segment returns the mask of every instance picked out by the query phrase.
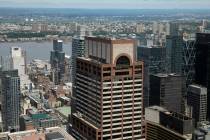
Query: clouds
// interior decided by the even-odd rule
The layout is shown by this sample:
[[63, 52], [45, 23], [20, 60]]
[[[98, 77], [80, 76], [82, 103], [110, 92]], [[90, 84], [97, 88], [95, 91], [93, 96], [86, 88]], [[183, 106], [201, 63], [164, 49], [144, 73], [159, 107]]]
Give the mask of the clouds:
[[150, 8], [148, 9], [168, 8], [188, 8], [209, 9], [210, 5], [210, 0], [105, 0], [55, 0], [0, 0], [0, 6], [3, 7], [32, 7], [41, 8], [45, 7], [47, 8], [51, 7], [60, 8], [125, 8], [129, 9], [130, 8], [141, 9]]

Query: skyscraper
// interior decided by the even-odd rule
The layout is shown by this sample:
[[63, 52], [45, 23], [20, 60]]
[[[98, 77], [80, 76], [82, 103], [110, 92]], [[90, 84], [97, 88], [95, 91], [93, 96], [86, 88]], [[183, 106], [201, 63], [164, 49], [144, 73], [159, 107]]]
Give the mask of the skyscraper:
[[144, 107], [148, 107], [149, 105], [149, 100], [150, 80], [150, 75], [152, 74], [163, 73], [167, 70], [165, 70], [166, 64], [166, 57], [165, 59], [166, 52], [166, 48], [164, 47], [138, 47], [137, 50], [137, 57], [139, 61], [143, 61], [144, 63], [144, 82], [143, 86], [144, 96]]
[[20, 106], [20, 79], [18, 75], [18, 71], [16, 70], [11, 70], [9, 71], [0, 71], [0, 90], [2, 97], [2, 115], [3, 125], [4, 131], [15, 131], [19, 130], [19, 124]]
[[184, 109], [182, 105], [184, 104], [183, 101], [183, 97], [185, 93], [185, 78], [179, 75], [173, 74], [160, 74], [162, 73], [158, 74], [151, 75], [150, 80], [150, 92], [149, 105], [157, 105], [165, 108], [171, 111], [177, 112], [179, 113], [184, 112]]
[[11, 60], [12, 58], [11, 66], [12, 68], [10, 69], [17, 69], [18, 71], [19, 76], [24, 75], [25, 75], [26, 71], [26, 58], [25, 51], [21, 50], [21, 48], [19, 47], [12, 47], [11, 50], [10, 55], [11, 53]]
[[76, 84], [75, 86], [76, 80], [75, 82], [76, 78], [76, 67], [77, 69], [76, 61], [77, 57], [84, 57], [85, 55], [85, 40], [83, 36], [77, 36], [79, 37], [74, 37], [72, 41], [72, 50], [71, 65], [71, 81], [73, 86], [72, 87], [72, 92], [71, 107], [72, 112], [75, 112], [75, 92]]
[[179, 25], [176, 23], [171, 23], [170, 26], [170, 35], [166, 36], [166, 52], [167, 68], [167, 72], [170, 73], [182, 74], [182, 59], [183, 43], [183, 39], [182, 35], [180, 35], [178, 31], [179, 31]]
[[154, 21], [152, 27], [153, 33], [154, 34], [158, 34], [159, 28], [159, 23], [155, 21], [155, 23]]
[[186, 39], [188, 40], [184, 40], [183, 55], [182, 72], [182, 74], [185, 76], [186, 80], [186, 85], [187, 87], [194, 82], [195, 70], [195, 54], [196, 56], [195, 47], [195, 39]]
[[102, 140], [132, 139], [139, 140], [142, 136], [142, 101], [143, 95], [142, 95], [143, 67], [143, 63], [136, 61], [134, 44], [133, 40], [100, 38], [90, 37], [85, 38], [85, 44], [87, 51], [85, 57], [81, 57], [77, 58], [76, 85], [76, 113], [72, 114], [73, 133], [75, 137], [82, 139], [95, 140]]
[[207, 109], [207, 89], [204, 87], [197, 85], [189, 85], [189, 87], [187, 97], [187, 103], [189, 107], [190, 105], [191, 110], [191, 114], [190, 116], [195, 119], [195, 124], [197, 127], [197, 123], [206, 121]]
[[55, 85], [58, 85], [62, 83], [63, 78], [65, 71], [65, 53], [63, 51], [63, 41], [61, 40], [53, 40], [53, 51], [51, 51], [51, 55], [50, 60], [52, 71], [52, 79]]
[[2, 57], [4, 56], [0, 56], [0, 64], [2, 69], [5, 70], [10, 70], [11, 68], [11, 57], [7, 56]]
[[85, 44], [84, 37], [80, 36], [78, 37], [74, 37], [72, 41], [72, 56], [71, 58], [72, 62], [71, 60], [72, 66], [72, 71], [71, 69], [72, 73], [72, 79], [71, 77], [72, 83], [75, 83], [76, 71], [76, 58], [79, 57], [84, 57], [85, 53]]
[[26, 74], [26, 51], [23, 50], [19, 47], [12, 47], [10, 51], [11, 59], [11, 69], [14, 69], [12, 70], [16, 69], [18, 70], [18, 74], [20, 78], [21, 83], [21, 87], [25, 86], [23, 85], [28, 85], [30, 83], [28, 79], [28, 76]]
[[180, 35], [179, 32], [179, 23], [174, 22], [170, 22], [172, 23], [169, 23], [169, 35], [172, 36], [179, 36]]
[[195, 80], [196, 84], [203, 85], [201, 86], [207, 87], [207, 119], [210, 119], [210, 42], [210, 34], [204, 33], [197, 33], [196, 38], [196, 45], [195, 49], [196, 53], [195, 66]]
[[48, 24], [47, 23], [43, 23], [42, 25], [41, 23], [40, 31], [43, 32], [47, 32], [48, 30]]

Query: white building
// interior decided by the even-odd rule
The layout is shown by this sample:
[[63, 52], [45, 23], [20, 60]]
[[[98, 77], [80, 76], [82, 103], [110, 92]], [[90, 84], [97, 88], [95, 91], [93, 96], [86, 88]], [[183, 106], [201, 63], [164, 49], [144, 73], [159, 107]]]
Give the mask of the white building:
[[18, 70], [18, 74], [20, 78], [21, 87], [23, 87], [25, 85], [29, 85], [30, 82], [28, 76], [26, 74], [26, 52], [24, 51], [19, 47], [12, 47], [11, 50], [10, 54], [11, 56], [11, 69], [16, 69]]

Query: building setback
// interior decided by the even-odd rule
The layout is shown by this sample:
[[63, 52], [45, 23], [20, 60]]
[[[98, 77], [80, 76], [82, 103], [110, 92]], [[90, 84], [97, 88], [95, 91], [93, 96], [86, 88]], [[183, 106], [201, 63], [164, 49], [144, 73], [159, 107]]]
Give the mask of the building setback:
[[72, 114], [73, 135], [78, 139], [101, 140], [133, 139], [138, 140], [142, 138], [142, 102], [143, 94], [142, 96], [143, 68], [143, 63], [136, 61], [134, 43], [132, 40], [99, 38], [91, 37], [86, 37], [85, 42], [87, 52], [85, 57], [80, 57], [77, 59], [76, 82], [76, 113]]
[[144, 82], [143, 86], [144, 98], [143, 104], [144, 102], [144, 107], [148, 107], [149, 105], [149, 100], [150, 80], [150, 75], [152, 74], [163, 73], [167, 70], [165, 70], [166, 64], [166, 56], [165, 58], [166, 52], [166, 48], [164, 47], [138, 47], [137, 50], [137, 59], [144, 62]]

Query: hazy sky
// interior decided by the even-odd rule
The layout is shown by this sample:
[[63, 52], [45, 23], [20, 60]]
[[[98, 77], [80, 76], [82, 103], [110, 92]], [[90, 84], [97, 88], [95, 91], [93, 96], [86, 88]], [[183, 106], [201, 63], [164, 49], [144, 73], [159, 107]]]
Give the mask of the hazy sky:
[[0, 7], [38, 7], [42, 8], [47, 7], [47, 8], [51, 7], [56, 8], [119, 8], [124, 8], [131, 9], [129, 8], [142, 9], [147, 9], [147, 8], [151, 9], [180, 8], [186, 8], [191, 9], [189, 8], [206, 9], [210, 9], [210, 0], [0, 0]]

